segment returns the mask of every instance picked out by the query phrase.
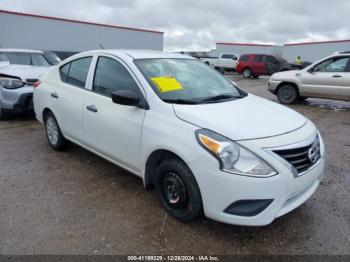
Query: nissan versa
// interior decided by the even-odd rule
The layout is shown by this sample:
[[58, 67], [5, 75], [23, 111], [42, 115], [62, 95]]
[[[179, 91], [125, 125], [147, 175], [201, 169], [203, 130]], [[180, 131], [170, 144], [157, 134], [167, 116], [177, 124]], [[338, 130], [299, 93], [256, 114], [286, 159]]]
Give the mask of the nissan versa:
[[153, 51], [99, 50], [81, 53], [65, 60], [43, 77], [34, 90], [34, 106], [37, 119], [44, 124], [48, 141], [53, 149], [62, 150], [71, 141], [124, 168], [143, 179], [146, 188], [156, 188], [161, 204], [170, 215], [181, 221], [190, 221], [203, 213], [209, 218], [226, 223], [244, 225], [265, 225], [296, 208], [308, 199], [316, 190], [323, 176], [325, 151], [321, 136], [313, 123], [298, 113], [283, 106], [260, 98], [241, 90], [219, 73], [202, 62], [187, 56]]

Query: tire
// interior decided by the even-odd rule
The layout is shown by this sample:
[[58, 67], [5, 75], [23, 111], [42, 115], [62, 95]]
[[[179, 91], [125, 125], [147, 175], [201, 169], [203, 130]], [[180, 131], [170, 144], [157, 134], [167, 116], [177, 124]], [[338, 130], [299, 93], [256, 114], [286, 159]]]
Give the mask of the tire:
[[156, 184], [157, 192], [159, 200], [162, 206], [167, 212], [170, 215], [174, 218], [182, 222], [187, 222], [195, 219], [201, 214], [203, 209], [200, 191], [197, 183], [192, 173], [185, 163], [175, 158], [171, 158], [164, 161], [160, 164], [157, 171]]
[[284, 85], [280, 87], [277, 92], [277, 96], [280, 103], [285, 104], [295, 104], [299, 99], [299, 94], [297, 88], [291, 85]]
[[0, 106], [0, 121], [7, 120], [9, 116], [7, 116], [9, 115], [4, 112], [3, 111]]
[[53, 113], [52, 112], [48, 112], [45, 116], [45, 130], [47, 138], [49, 144], [54, 150], [61, 151], [67, 148], [68, 144], [69, 144], [67, 140], [64, 137], [62, 133], [55, 117]]
[[252, 77], [253, 73], [251, 69], [249, 68], [245, 68], [242, 72], [242, 76], [247, 79]]

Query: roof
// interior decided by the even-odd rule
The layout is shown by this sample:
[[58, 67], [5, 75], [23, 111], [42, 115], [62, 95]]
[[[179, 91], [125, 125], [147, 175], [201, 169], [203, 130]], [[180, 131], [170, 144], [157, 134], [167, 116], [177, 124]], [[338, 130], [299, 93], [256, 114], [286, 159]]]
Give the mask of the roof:
[[233, 43], [223, 42], [219, 42], [215, 44], [218, 45], [229, 45], [244, 46], [253, 46], [266, 47], [270, 47], [277, 46], [279, 45], [265, 44], [249, 43]]
[[87, 25], [91, 25], [105, 27], [130, 30], [136, 31], [147, 32], [151, 33], [164, 34], [164, 32], [152, 30], [136, 28], [128, 27], [113, 25], [98, 23], [85, 21], [69, 19], [56, 17], [46, 16], [33, 14], [17, 12], [13, 11], [5, 10], [0, 9], [0, 13], [23, 16], [36, 18], [53, 20], [66, 22], [83, 24]]
[[289, 43], [283, 45], [285, 46], [290, 46], [307, 45], [320, 44], [337, 43], [343, 43], [350, 42], [350, 38], [349, 40], [341, 40], [325, 41], [309, 42], [292, 43]]
[[180, 58], [195, 59], [193, 57], [181, 54], [175, 53], [166, 52], [151, 50], [147, 50], [125, 49], [98, 49], [100, 50], [96, 50], [88, 51], [77, 54], [78, 56], [86, 54], [109, 54], [119, 56], [117, 55], [123, 54], [133, 58], [134, 59], [142, 59], [163, 58]]
[[43, 51], [36, 50], [26, 49], [20, 49], [10, 48], [12, 49], [6, 48], [0, 48], [0, 52], [17, 52], [32, 53], [43, 53]]

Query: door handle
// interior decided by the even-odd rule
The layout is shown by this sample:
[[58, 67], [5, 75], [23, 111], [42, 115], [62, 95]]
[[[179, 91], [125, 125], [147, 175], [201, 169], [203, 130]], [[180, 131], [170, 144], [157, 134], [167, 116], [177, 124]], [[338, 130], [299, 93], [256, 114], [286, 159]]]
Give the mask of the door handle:
[[51, 97], [56, 98], [54, 99], [58, 99], [58, 95], [55, 91], [54, 93], [51, 93]]
[[87, 109], [88, 110], [97, 113], [95, 112], [99, 112], [98, 111], [95, 105], [90, 105], [86, 107]]
[[341, 78], [343, 76], [341, 75], [334, 75], [331, 77], [336, 78]]

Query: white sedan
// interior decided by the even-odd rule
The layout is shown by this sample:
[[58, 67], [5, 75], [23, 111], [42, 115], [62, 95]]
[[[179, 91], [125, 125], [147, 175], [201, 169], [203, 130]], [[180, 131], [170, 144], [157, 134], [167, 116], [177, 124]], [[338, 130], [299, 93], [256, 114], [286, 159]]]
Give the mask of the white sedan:
[[197, 218], [202, 212], [209, 218], [226, 223], [244, 225], [265, 225], [271, 223], [274, 219], [291, 211], [307, 200], [316, 190], [323, 176], [325, 151], [321, 136], [313, 123], [301, 115], [285, 107], [244, 92], [223, 76], [203, 63], [188, 56], [153, 51], [100, 50], [81, 53], [65, 60], [43, 77], [34, 92], [34, 106], [37, 119], [44, 124], [49, 144], [56, 150], [65, 150], [69, 140], [141, 177], [146, 188], [156, 187], [161, 204], [170, 215], [181, 221], [188, 221]]

